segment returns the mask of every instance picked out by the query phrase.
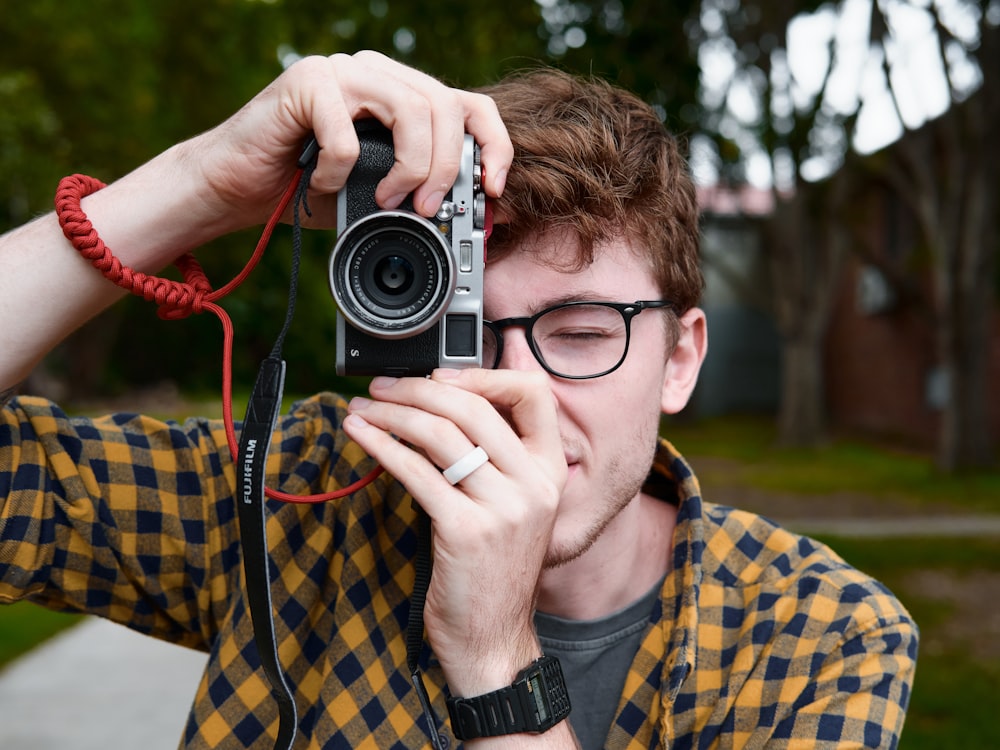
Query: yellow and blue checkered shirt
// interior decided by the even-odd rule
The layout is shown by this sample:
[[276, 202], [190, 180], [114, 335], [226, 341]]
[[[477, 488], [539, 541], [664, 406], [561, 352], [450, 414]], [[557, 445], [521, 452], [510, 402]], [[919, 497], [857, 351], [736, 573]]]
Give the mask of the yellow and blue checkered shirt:
[[[886, 588], [846, 564], [825, 546], [783, 530], [759, 516], [703, 502], [689, 466], [664, 442], [658, 453], [648, 488], [680, 507], [671, 570], [631, 668], [606, 744], [607, 748], [891, 748], [898, 743], [915, 668], [917, 629], [905, 610]], [[242, 590], [241, 549], [236, 519], [235, 474], [221, 423], [196, 419], [177, 425], [126, 413], [95, 420], [71, 419], [48, 401], [25, 397], [6, 405], [0, 426], [0, 602], [29, 599], [47, 606], [91, 612], [162, 639], [208, 652], [209, 657], [180, 746], [187, 748], [271, 748], [277, 732], [277, 709], [263, 675]], [[406, 667], [405, 638], [417, 538], [410, 499], [399, 483], [385, 476], [351, 497], [335, 503], [300, 505], [269, 501], [268, 533], [279, 656], [300, 708], [299, 748], [422, 748], [430, 745], [423, 716]], [[280, 420], [268, 461], [269, 485], [299, 495], [354, 483], [371, 468], [371, 460], [337, 428], [346, 405], [328, 393], [302, 402]], [[434, 708], [444, 722], [446, 687], [434, 656], [426, 647], [421, 660]], [[456, 746], [446, 722], [440, 731]]]

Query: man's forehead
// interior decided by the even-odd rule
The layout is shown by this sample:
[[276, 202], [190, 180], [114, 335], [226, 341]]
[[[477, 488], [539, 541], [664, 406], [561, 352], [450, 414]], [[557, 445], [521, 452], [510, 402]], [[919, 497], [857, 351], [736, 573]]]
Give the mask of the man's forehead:
[[552, 264], [546, 252], [540, 255], [520, 250], [512, 252], [493, 264], [488, 264], [485, 271], [484, 308], [487, 317], [493, 319], [515, 315], [528, 315], [565, 302], [584, 301], [600, 301], [627, 302], [658, 295], [657, 288], [649, 267], [626, 248], [605, 248], [596, 248], [593, 262], [583, 265], [575, 261], [572, 266]]
[[531, 297], [519, 300], [506, 296], [498, 300], [492, 300], [488, 292], [484, 301], [484, 311], [487, 319], [497, 319], [501, 317], [507, 317], [507, 313], [494, 314], [493, 309], [506, 311], [514, 306], [518, 315], [531, 315], [546, 309], [570, 302], [593, 301], [604, 301], [615, 302], [622, 301], [619, 294], [613, 294], [605, 290], [584, 290], [573, 292], [567, 292], [557, 289], [553, 289], [551, 294]]

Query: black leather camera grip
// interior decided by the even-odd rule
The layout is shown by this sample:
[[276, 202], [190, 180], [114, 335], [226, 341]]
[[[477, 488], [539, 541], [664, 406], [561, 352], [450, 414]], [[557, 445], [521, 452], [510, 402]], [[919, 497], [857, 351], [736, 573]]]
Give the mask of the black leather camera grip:
[[[370, 118], [357, 121], [355, 127], [360, 143], [360, 155], [345, 185], [348, 195], [347, 224], [380, 210], [375, 201], [375, 187], [392, 167], [395, 161], [392, 132], [377, 120]], [[413, 211], [412, 197], [408, 195], [399, 208]]]

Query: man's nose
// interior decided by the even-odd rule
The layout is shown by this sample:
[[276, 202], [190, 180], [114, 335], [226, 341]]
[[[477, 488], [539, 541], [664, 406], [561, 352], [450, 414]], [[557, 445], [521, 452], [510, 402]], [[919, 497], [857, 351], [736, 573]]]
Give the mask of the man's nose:
[[504, 340], [502, 357], [498, 366], [501, 369], [528, 371], [533, 369], [538, 370], [544, 370], [532, 352], [524, 329], [518, 326], [511, 326], [504, 331]]

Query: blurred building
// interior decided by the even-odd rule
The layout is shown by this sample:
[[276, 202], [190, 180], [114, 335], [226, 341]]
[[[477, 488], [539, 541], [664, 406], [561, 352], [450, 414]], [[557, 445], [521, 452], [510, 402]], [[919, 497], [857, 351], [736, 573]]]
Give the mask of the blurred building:
[[[919, 251], [912, 218], [890, 194], [872, 191], [865, 199], [872, 208], [872, 221], [867, 230], [868, 259], [857, 253], [850, 254], [833, 310], [826, 345], [826, 382], [829, 414], [835, 426], [928, 446], [934, 443], [939, 430], [941, 410], [949, 396], [950, 388], [938, 354], [934, 331], [935, 320], [928, 301], [932, 297], [930, 261]], [[992, 335], [988, 348], [991, 383], [1000, 383], [1000, 312], [994, 304], [991, 327]], [[992, 390], [992, 403], [987, 405], [993, 436], [1000, 436], [1000, 389]], [[895, 268], [903, 282], [894, 282], [889, 275]]]
[[771, 413], [777, 410], [779, 399], [781, 343], [770, 309], [770, 271], [760, 240], [759, 219], [771, 211], [771, 192], [744, 187], [738, 191], [716, 188], [699, 188], [702, 223], [701, 250], [705, 288], [702, 301], [709, 329], [709, 350], [689, 410], [701, 417], [738, 413]]
[[[929, 270], [913, 272], [914, 246], [913, 223], [889, 195], [873, 195], [868, 231], [868, 262], [858, 253], [850, 253], [839, 283], [825, 344], [824, 378], [830, 426], [908, 442], [921, 447], [933, 447], [938, 433], [941, 409], [949, 391], [935, 349], [933, 322], [926, 308], [912, 295], [903, 294], [881, 270], [896, 264], [924, 291], [930, 286]], [[780, 402], [781, 338], [772, 318], [770, 269], [761, 238], [761, 221], [772, 211], [771, 192], [745, 186], [739, 189], [698, 188], [702, 215], [702, 253], [706, 287], [702, 302], [709, 324], [709, 354], [688, 412], [700, 416], [742, 413], [775, 413]], [[994, 308], [990, 350], [991, 382], [1000, 383], [1000, 312]], [[990, 407], [994, 435], [1000, 436], [1000, 392], [998, 388]]]

